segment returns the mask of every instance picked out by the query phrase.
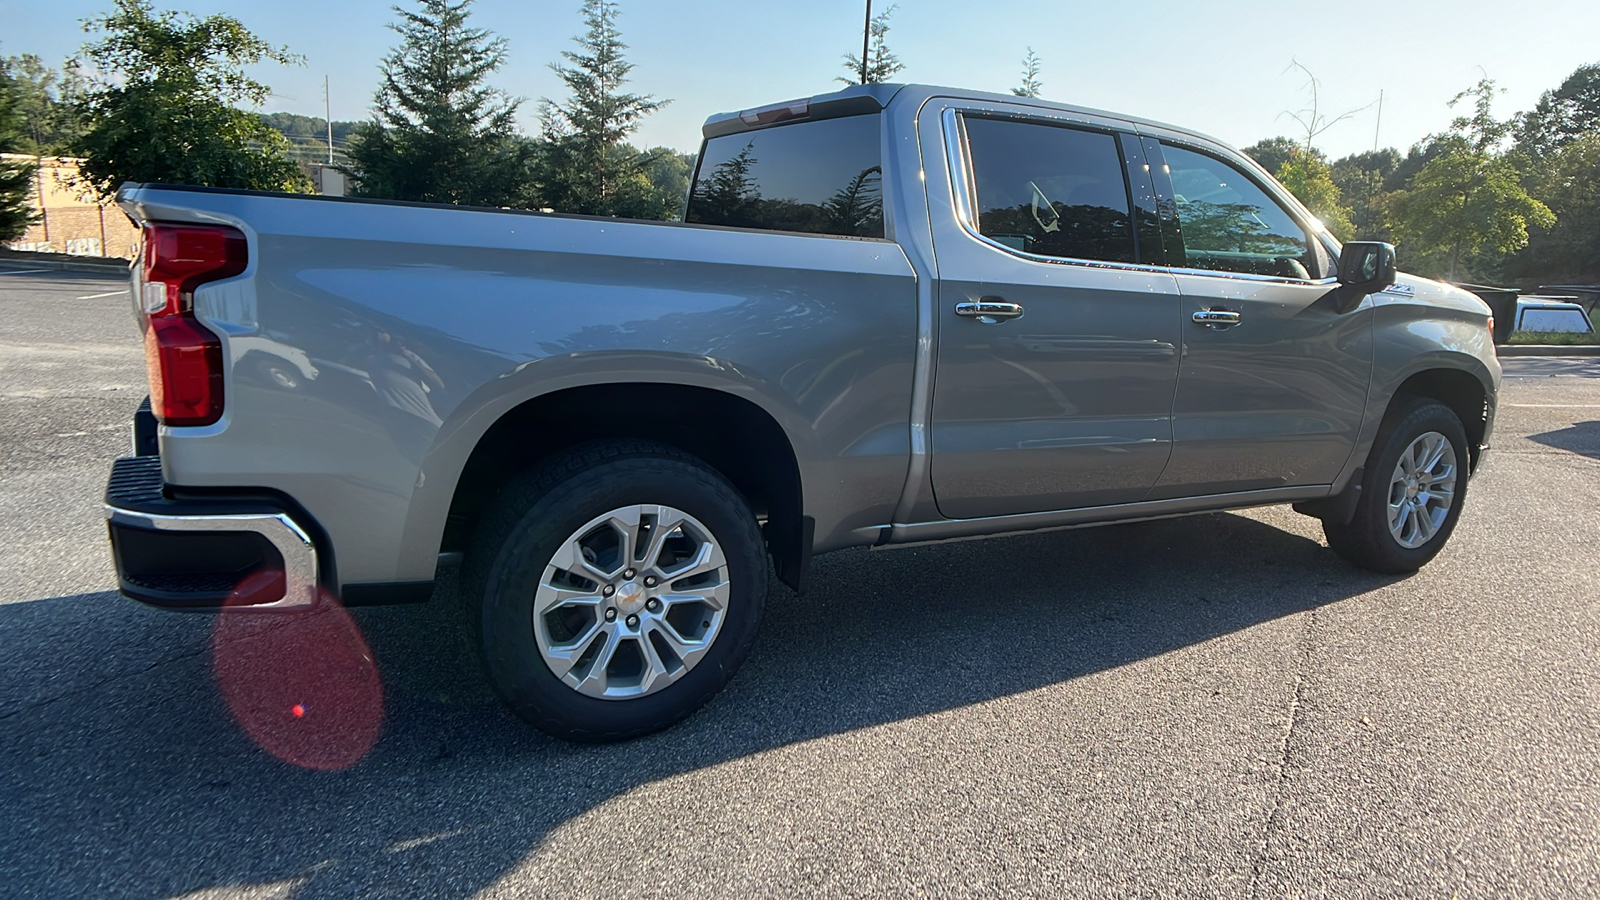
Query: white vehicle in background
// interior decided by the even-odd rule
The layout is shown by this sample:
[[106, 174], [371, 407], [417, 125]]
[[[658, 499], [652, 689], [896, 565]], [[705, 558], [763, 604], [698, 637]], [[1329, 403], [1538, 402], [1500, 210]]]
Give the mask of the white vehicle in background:
[[1548, 333], [1594, 334], [1595, 330], [1588, 314], [1582, 305], [1566, 297], [1523, 296], [1518, 299], [1514, 331]]

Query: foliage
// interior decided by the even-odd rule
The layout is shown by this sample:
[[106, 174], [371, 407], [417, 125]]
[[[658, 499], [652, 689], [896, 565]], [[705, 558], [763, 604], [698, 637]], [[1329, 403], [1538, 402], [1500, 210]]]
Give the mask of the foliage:
[[[1244, 148], [1243, 152], [1269, 173], [1275, 173], [1287, 162], [1294, 153], [1304, 151], [1299, 142], [1289, 137], [1279, 136], [1262, 140], [1254, 144]], [[1310, 151], [1320, 156], [1319, 151]]]
[[525, 205], [529, 198], [529, 165], [534, 149], [516, 133], [515, 116], [520, 102], [484, 81], [504, 64], [507, 42], [486, 30], [467, 26], [472, 0], [419, 0], [417, 12], [394, 7], [401, 20], [389, 25], [402, 39], [380, 65], [382, 81], [374, 99], [373, 120], [359, 125], [347, 149], [355, 195], [390, 199], [496, 207]]
[[1381, 150], [1353, 154], [1333, 162], [1330, 168], [1330, 177], [1340, 191], [1342, 199], [1348, 206], [1353, 236], [1358, 239], [1387, 241], [1391, 239], [1387, 225], [1387, 194], [1383, 187], [1385, 179], [1400, 165], [1401, 157], [1392, 147]]
[[[0, 241], [12, 241], [23, 235], [34, 216], [30, 202], [30, 198], [35, 166], [29, 163], [19, 163], [0, 160]], [[16, 82], [6, 70], [0, 70], [0, 153], [13, 153], [21, 150], [24, 137], [25, 119]]]
[[887, 35], [890, 29], [889, 20], [898, 5], [892, 5], [871, 19], [867, 27], [870, 44], [864, 80], [862, 76], [863, 66], [862, 59], [853, 53], [844, 54], [844, 65], [849, 73], [849, 77], [837, 77], [836, 81], [849, 85], [868, 83], [887, 83], [905, 67], [887, 46]]
[[1525, 282], [1600, 283], [1600, 123], [1594, 128], [1545, 156], [1524, 180], [1531, 193], [1545, 202], [1556, 216], [1556, 223], [1549, 231], [1530, 239], [1528, 247], [1507, 261], [1507, 275]]
[[1396, 193], [1390, 205], [1390, 227], [1400, 245], [1416, 260], [1418, 270], [1457, 281], [1463, 253], [1474, 254], [1485, 248], [1505, 254], [1527, 246], [1530, 226], [1549, 228], [1556, 220], [1549, 207], [1530, 196], [1519, 183], [1518, 174], [1506, 159], [1484, 152], [1457, 150], [1433, 160], [1416, 176], [1410, 189]]
[[1026, 55], [1023, 60], [1023, 74], [1020, 86], [1012, 89], [1012, 94], [1019, 97], [1037, 98], [1041, 95], [1042, 83], [1040, 79], [1040, 60], [1032, 48], [1028, 46]]
[[23, 151], [42, 155], [62, 153], [82, 131], [70, 99], [81, 89], [81, 80], [73, 68], [60, 72], [44, 65], [38, 56], [30, 54], [0, 59], [0, 67], [11, 79], [17, 95], [17, 107], [23, 119], [22, 139], [19, 144]]
[[1600, 63], [1579, 66], [1558, 88], [1544, 93], [1533, 109], [1520, 116], [1516, 131], [1516, 146], [1519, 152], [1535, 160], [1549, 156], [1582, 137], [1600, 132]]
[[[671, 101], [622, 91], [633, 66], [622, 57], [627, 45], [621, 41], [616, 22], [618, 10], [614, 0], [584, 0], [582, 10], [587, 29], [585, 36], [574, 39], [580, 50], [562, 52], [569, 65], [551, 65], [571, 92], [565, 103], [543, 100], [542, 129], [546, 141], [539, 167], [540, 195], [546, 205], [558, 211], [594, 215], [651, 218], [666, 217], [666, 199], [656, 191], [647, 172], [658, 163], [655, 154], [637, 152], [626, 140], [638, 127], [643, 117], [667, 105]], [[682, 197], [671, 202], [671, 212], [676, 212]]]
[[1342, 241], [1352, 240], [1356, 228], [1350, 218], [1350, 209], [1343, 203], [1341, 189], [1332, 181], [1330, 165], [1317, 154], [1297, 149], [1276, 171], [1276, 178], [1311, 211], [1335, 237]]
[[233, 106], [237, 103], [260, 104], [269, 94], [268, 86], [245, 75], [244, 67], [267, 61], [298, 65], [299, 58], [254, 36], [238, 19], [218, 14], [201, 19], [171, 11], [156, 13], [147, 0], [114, 0], [114, 12], [85, 22], [85, 31], [103, 35], [83, 48], [74, 68], [92, 67], [92, 74], [76, 104], [85, 131], [72, 142], [72, 150], [85, 158], [79, 169], [84, 180], [102, 199], [110, 198], [124, 181], [182, 183], [221, 187], [271, 190], [304, 189], [309, 186], [299, 168], [286, 157], [287, 141], [251, 114]]
[[[328, 124], [325, 119], [284, 112], [260, 114], [261, 120], [274, 130], [284, 135], [293, 147], [291, 155], [295, 160], [312, 162], [326, 161], [328, 157]], [[336, 121], [332, 123], [334, 149], [336, 162], [349, 163], [345, 152], [348, 144], [363, 123], [355, 121]]]
[[684, 203], [689, 189], [696, 158], [695, 154], [680, 153], [667, 147], [657, 147], [644, 151], [643, 155], [649, 160], [644, 169], [644, 174], [650, 184], [653, 197], [651, 203], [657, 214], [637, 216], [643, 218], [680, 221]]

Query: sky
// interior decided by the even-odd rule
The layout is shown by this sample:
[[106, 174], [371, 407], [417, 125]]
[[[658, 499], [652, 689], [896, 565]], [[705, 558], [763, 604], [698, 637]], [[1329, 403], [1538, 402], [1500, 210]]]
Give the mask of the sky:
[[[1041, 59], [1044, 98], [1175, 123], [1242, 147], [1268, 136], [1305, 134], [1289, 113], [1307, 110], [1311, 96], [1296, 60], [1321, 79], [1321, 112], [1330, 119], [1350, 110], [1366, 108], [1320, 135], [1316, 144], [1333, 158], [1380, 145], [1403, 149], [1450, 123], [1449, 100], [1487, 74], [1505, 89], [1495, 108], [1502, 118], [1528, 108], [1581, 64], [1600, 62], [1600, 0], [1349, 0], [1327, 4], [1219, 0], [1147, 0], [1143, 3], [901, 0], [890, 21], [889, 46], [907, 67], [896, 80], [1005, 92], [1020, 83], [1023, 57], [1030, 46]], [[621, 32], [633, 64], [631, 89], [673, 102], [644, 122], [633, 143], [696, 150], [706, 116], [836, 90], [844, 53], [860, 51], [863, 0], [694, 0], [619, 0]], [[398, 39], [386, 26], [396, 18], [390, 2], [287, 0], [156, 0], [156, 7], [233, 15], [260, 36], [306, 57], [304, 67], [258, 66], [251, 73], [274, 88], [263, 110], [322, 116], [324, 75], [330, 80], [333, 119], [368, 119], [380, 61]], [[508, 60], [491, 83], [526, 101], [520, 110], [523, 128], [536, 132], [540, 97], [562, 98], [563, 85], [548, 67], [583, 29], [578, 0], [476, 0], [471, 21], [508, 39]], [[110, 0], [0, 0], [0, 55], [32, 53], [57, 66], [85, 41], [82, 20], [109, 10]]]

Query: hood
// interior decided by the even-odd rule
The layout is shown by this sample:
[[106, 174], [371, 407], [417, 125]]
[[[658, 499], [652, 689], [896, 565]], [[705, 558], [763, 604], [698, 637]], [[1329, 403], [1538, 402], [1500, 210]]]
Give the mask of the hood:
[[1412, 302], [1489, 316], [1491, 311], [1487, 303], [1473, 294], [1443, 282], [1428, 279], [1402, 272], [1397, 274], [1396, 284], [1373, 296], [1376, 302]]

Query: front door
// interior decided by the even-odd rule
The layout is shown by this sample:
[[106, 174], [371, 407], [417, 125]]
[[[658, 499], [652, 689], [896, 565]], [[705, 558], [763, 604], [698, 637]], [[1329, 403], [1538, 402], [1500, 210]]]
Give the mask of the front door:
[[1156, 191], [1176, 209], [1176, 230], [1168, 228], [1167, 250], [1182, 298], [1182, 365], [1173, 413], [1174, 444], [1171, 459], [1150, 498], [1161, 499], [1332, 483], [1351, 455], [1364, 413], [1373, 357], [1371, 306], [1341, 315], [1336, 308], [1333, 261], [1326, 247], [1269, 190], [1219, 153], [1191, 144], [1145, 139], [1150, 156], [1164, 155], [1165, 167], [1156, 166]]
[[937, 364], [931, 426], [931, 474], [938, 509], [950, 518], [972, 518], [1136, 502], [1145, 498], [1166, 465], [1171, 447], [1171, 406], [1178, 378], [1179, 300], [1173, 275], [1147, 262], [1161, 253], [1153, 193], [1138, 140], [1124, 123], [1090, 118], [1047, 121], [972, 110], [935, 119], [956, 151], [950, 154], [957, 216], [934, 215], [932, 225], [939, 276]]

